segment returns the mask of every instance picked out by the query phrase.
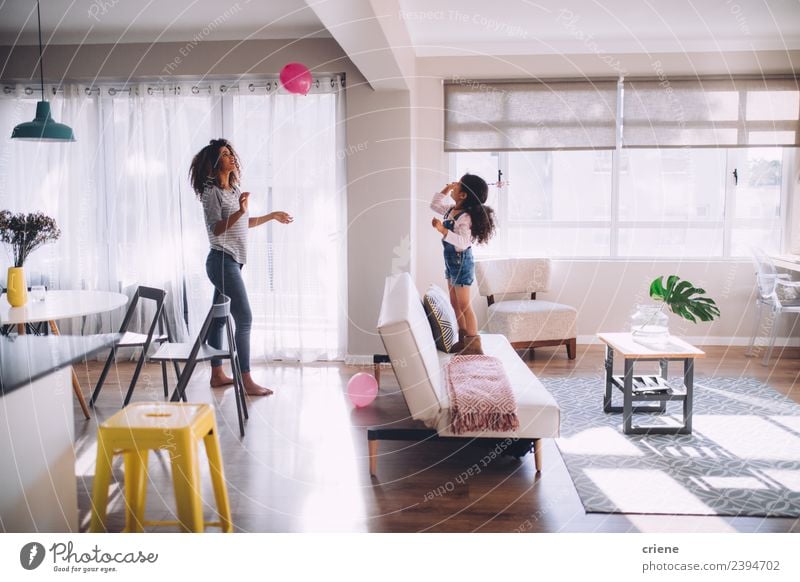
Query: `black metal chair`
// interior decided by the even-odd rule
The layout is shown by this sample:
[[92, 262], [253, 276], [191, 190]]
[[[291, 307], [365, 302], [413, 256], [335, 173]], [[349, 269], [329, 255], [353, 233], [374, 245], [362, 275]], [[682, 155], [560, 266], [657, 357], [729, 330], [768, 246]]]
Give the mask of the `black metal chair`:
[[[154, 342], [160, 344], [174, 339], [164, 308], [164, 304], [167, 293], [163, 290], [144, 286], [139, 286], [133, 296], [120, 328], [119, 332], [123, 334], [118, 344], [112, 348], [90, 400], [89, 405], [93, 407], [98, 397], [119, 348], [141, 348], [141, 353], [122, 406], [128, 406], [150, 346]], [[156, 305], [154, 316], [146, 334], [128, 331], [128, 327], [134, 315], [139, 299], [145, 299], [155, 301]], [[162, 362], [162, 375], [164, 384], [166, 387], [166, 363]], [[176, 361], [174, 365], [176, 377], [180, 378], [180, 370]], [[157, 326], [159, 335], [154, 335]], [[169, 396], [165, 388], [164, 397]]]
[[[177, 385], [171, 396], [171, 401], [186, 400], [185, 391], [197, 362], [210, 360], [213, 358], [230, 359], [234, 384], [234, 389], [240, 433], [244, 437], [244, 420], [249, 417], [245, 398], [244, 387], [234, 335], [230, 310], [230, 298], [222, 294], [221, 299], [222, 303], [213, 304], [194, 343], [179, 343], [171, 342], [163, 343], [155, 354], [148, 359], [152, 361], [158, 361], [163, 365], [167, 362], [185, 362], [182, 374], [180, 374]], [[224, 318], [228, 345], [228, 349], [216, 349], [205, 343], [214, 318]], [[168, 388], [164, 375], [164, 387], [166, 392]]]

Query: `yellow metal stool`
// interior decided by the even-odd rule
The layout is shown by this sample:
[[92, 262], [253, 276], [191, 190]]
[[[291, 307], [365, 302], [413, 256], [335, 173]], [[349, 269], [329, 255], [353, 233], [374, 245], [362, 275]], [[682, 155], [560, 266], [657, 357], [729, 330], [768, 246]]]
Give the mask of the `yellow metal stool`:
[[[90, 532], [104, 532], [113, 456], [117, 454], [124, 455], [126, 510], [126, 532], [142, 532], [145, 525], [180, 525], [182, 531], [203, 532], [205, 526], [219, 527], [226, 533], [232, 532], [231, 512], [224, 474], [214, 410], [211, 405], [187, 403], [134, 403], [121, 410], [100, 425], [98, 430], [96, 470], [93, 488], [93, 499]], [[166, 449], [170, 452], [175, 496], [179, 521], [144, 521], [147, 474], [147, 460], [150, 449]], [[205, 443], [212, 481], [220, 522], [203, 523], [203, 517], [198, 456], [198, 444], [201, 439]]]

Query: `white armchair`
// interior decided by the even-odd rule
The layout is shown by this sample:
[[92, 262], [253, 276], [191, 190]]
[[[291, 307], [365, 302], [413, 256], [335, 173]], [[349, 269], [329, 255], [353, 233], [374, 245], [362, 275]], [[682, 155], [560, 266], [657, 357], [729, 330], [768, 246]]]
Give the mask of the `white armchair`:
[[[488, 307], [487, 332], [505, 335], [514, 348], [520, 350], [532, 350], [538, 347], [566, 345], [568, 359], [575, 359], [576, 349], [576, 332], [577, 310], [571, 306], [536, 299], [536, 292], [547, 292], [550, 276], [551, 260], [542, 258], [476, 260], [476, 271], [480, 295], [487, 297]], [[514, 295], [525, 294], [525, 299], [505, 299], [495, 300], [495, 296]]]

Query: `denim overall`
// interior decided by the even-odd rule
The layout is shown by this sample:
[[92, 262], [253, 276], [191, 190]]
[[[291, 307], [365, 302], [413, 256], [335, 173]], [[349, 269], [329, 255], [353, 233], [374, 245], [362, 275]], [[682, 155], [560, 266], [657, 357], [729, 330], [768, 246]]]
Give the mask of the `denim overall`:
[[[460, 252], [456, 250], [455, 246], [448, 242], [442, 240], [444, 249], [445, 271], [445, 275], [448, 282], [453, 286], [470, 286], [474, 280], [474, 263], [471, 246], [465, 250]], [[453, 232], [455, 222], [462, 213], [453, 218], [449, 218], [450, 213], [453, 209], [451, 208], [445, 213], [443, 223], [444, 227]]]

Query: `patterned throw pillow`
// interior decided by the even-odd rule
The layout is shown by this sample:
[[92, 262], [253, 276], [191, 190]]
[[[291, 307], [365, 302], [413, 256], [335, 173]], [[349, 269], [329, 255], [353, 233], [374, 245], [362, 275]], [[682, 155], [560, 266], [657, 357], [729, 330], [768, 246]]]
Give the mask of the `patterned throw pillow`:
[[457, 332], [458, 328], [457, 319], [446, 292], [436, 285], [431, 285], [424, 296], [423, 305], [431, 326], [437, 349], [444, 352], [449, 353], [452, 347], [458, 341]]

